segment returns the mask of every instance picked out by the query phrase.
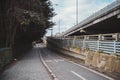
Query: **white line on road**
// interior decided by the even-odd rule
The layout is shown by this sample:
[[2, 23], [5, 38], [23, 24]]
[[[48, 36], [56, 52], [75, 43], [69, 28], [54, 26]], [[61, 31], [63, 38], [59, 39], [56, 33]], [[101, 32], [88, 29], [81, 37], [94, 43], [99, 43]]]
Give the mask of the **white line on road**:
[[65, 60], [59, 59], [54, 59], [55, 62], [61, 62]]
[[79, 66], [90, 71], [99, 75], [110, 80], [114, 80], [114, 79], [108, 76], [98, 72], [89, 68], [83, 66], [79, 64], [75, 63], [71, 61], [68, 61]]
[[47, 62], [52, 62], [52, 60], [44, 60]]
[[54, 62], [52, 61], [59, 62], [63, 62], [65, 60], [59, 59], [55, 59], [53, 60], [45, 60], [45, 62]]
[[83, 80], [87, 80], [86, 79], [77, 73], [73, 71], [71, 71], [73, 74], [77, 76]]
[[86, 67], [76, 63], [72, 61], [70, 61], [65, 58], [58, 55], [55, 56], [57, 56], [61, 58], [62, 58], [68, 62], [72, 63], [83, 68], [88, 70], [101, 76], [110, 80], [116, 80], [106, 75], [96, 71]]
[[59, 80], [49, 67], [45, 62], [39, 50], [39, 55], [40, 59], [45, 67], [53, 78], [53, 80]]
[[58, 62], [56, 59], [53, 61]]

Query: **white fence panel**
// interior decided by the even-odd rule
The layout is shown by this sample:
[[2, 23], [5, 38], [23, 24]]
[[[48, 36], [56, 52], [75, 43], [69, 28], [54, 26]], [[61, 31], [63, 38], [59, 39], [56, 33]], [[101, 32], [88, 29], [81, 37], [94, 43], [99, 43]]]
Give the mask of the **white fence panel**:
[[120, 42], [112, 41], [93, 41], [87, 40], [89, 41], [78, 39], [73, 39], [75, 38], [71, 39], [49, 39], [49, 41], [55, 43], [59, 46], [62, 46], [60, 45], [65, 46], [79, 46], [77, 47], [82, 48], [89, 49], [95, 51], [101, 51], [107, 53], [118, 53], [116, 54], [120, 55]]

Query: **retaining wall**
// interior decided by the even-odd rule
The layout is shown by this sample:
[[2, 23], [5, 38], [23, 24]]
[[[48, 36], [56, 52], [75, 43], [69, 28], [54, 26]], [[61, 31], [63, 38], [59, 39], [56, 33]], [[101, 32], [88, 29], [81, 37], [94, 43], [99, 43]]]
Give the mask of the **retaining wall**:
[[77, 48], [74, 47], [73, 49], [72, 45], [70, 48], [70, 46], [68, 47], [62, 46], [64, 47], [60, 46], [62, 44], [57, 43], [59, 44], [55, 44], [55, 41], [52, 42], [48, 40], [47, 43], [47, 47], [53, 50], [55, 50], [59, 52], [63, 52], [61, 53], [65, 52], [62, 50], [67, 50], [73, 52], [73, 54], [77, 54], [84, 55], [85, 58], [83, 58], [85, 62], [85, 64], [89, 66], [93, 66], [97, 68], [99, 68], [106, 71], [111, 72], [119, 72], [120, 74], [120, 56], [118, 55], [112, 54], [108, 54], [101, 52], [96, 51], [92, 51], [88, 49], [89, 50], [85, 49], [79, 49], [76, 47]]

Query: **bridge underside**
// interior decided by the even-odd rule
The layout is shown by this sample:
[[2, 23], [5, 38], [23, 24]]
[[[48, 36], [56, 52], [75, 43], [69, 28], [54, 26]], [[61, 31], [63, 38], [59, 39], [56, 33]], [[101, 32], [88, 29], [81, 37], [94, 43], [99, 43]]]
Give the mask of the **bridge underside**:
[[100, 34], [114, 33], [120, 33], [120, 17], [118, 20], [117, 16], [113, 16], [113, 17], [107, 19], [95, 24], [84, 29], [85, 32], [82, 32], [78, 31], [68, 36], [74, 36], [75, 34], [75, 36], [79, 35], [83, 35], [88, 34], [86, 35], [93, 34], [98, 34], [102, 33]]

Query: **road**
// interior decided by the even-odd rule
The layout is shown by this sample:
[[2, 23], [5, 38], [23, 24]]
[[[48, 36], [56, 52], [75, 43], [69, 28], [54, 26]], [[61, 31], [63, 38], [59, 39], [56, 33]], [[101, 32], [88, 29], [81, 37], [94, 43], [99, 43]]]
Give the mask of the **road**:
[[113, 80], [113, 79], [109, 77], [97, 72], [80, 65], [69, 61], [61, 57], [47, 49], [43, 44], [39, 44], [39, 45], [36, 46], [38, 47], [34, 47], [31, 51], [30, 50], [26, 56], [25, 54], [25, 57], [20, 60], [19, 60], [14, 64], [4, 71], [1, 76], [0, 80], [53, 80], [53, 79], [50, 74], [46, 68], [42, 63], [43, 63], [40, 58], [42, 58], [49, 68], [50, 69], [51, 69], [53, 74], [57, 77], [58, 80]]
[[42, 45], [41, 44], [41, 48], [40, 50], [42, 54], [42, 56], [46, 63], [57, 77], [59, 80], [113, 80], [113, 79], [107, 76], [97, 72], [93, 70], [87, 68], [78, 64], [68, 61], [65, 59], [52, 52], [47, 49]]
[[40, 60], [38, 50], [40, 49], [36, 48], [34, 48], [26, 55], [25, 56], [25, 57], [18, 61], [7, 69], [5, 70], [1, 76], [1, 79], [0, 80], [51, 80], [51, 78], [49, 74], [48, 73]]

